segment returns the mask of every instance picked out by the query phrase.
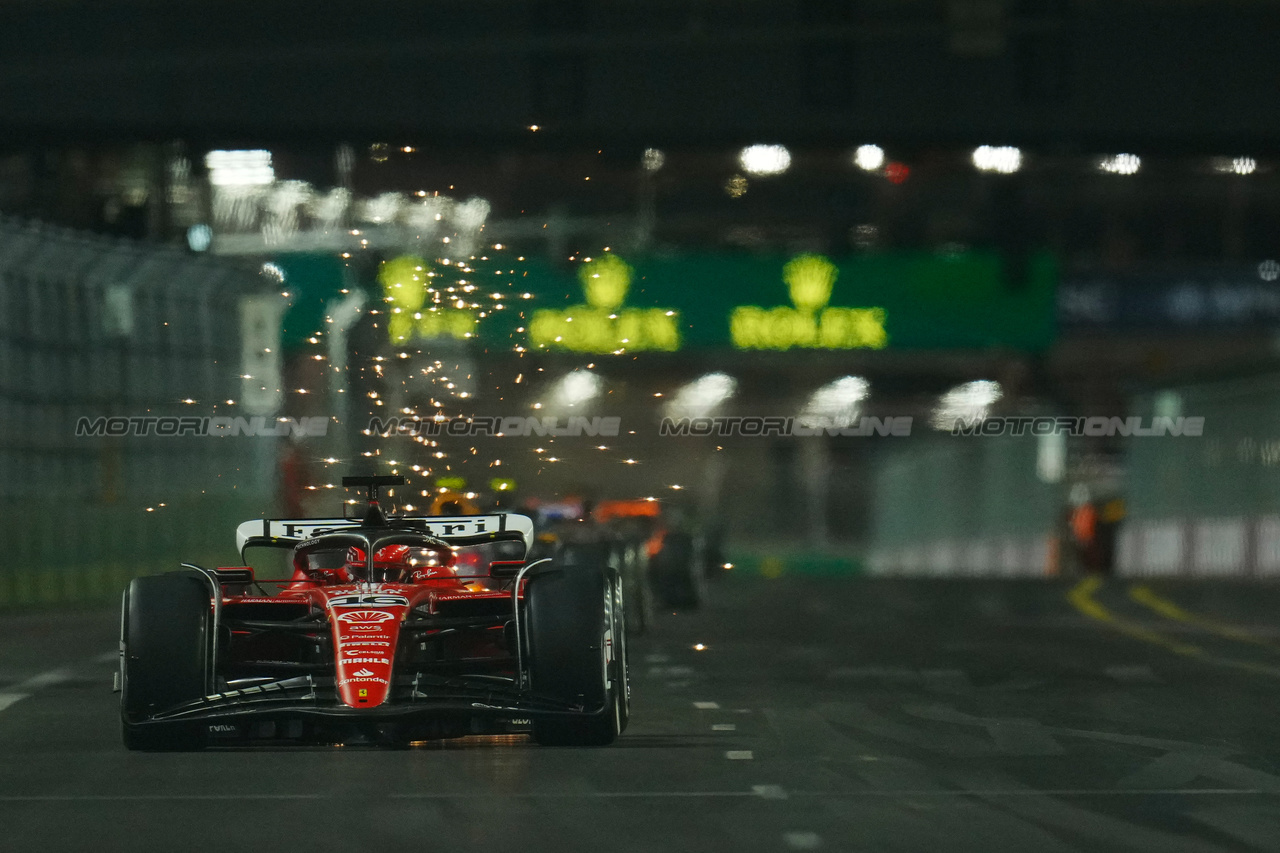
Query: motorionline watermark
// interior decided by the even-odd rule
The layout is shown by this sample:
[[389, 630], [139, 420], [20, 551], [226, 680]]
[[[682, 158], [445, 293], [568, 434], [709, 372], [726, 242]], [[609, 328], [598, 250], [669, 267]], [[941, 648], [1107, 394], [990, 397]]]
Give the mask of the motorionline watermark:
[[963, 436], [1042, 435], [1058, 434], [1093, 437], [1200, 437], [1203, 433], [1205, 418], [1200, 416], [1188, 417], [1155, 416], [1144, 421], [1142, 417], [1070, 416], [1050, 417], [1003, 416], [983, 418], [958, 418], [953, 421], [950, 434]]
[[717, 436], [777, 437], [796, 436], [803, 437], [823, 435], [854, 437], [887, 436], [905, 437], [911, 434], [913, 420], [912, 416], [880, 417], [863, 417], [851, 420], [838, 418], [779, 416], [729, 416], [723, 417], [686, 417], [680, 418], [664, 417], [659, 426], [660, 436]]
[[621, 418], [617, 416], [597, 417], [573, 416], [565, 418], [550, 416], [539, 417], [517, 416], [473, 416], [417, 418], [411, 417], [371, 418], [366, 429], [367, 433], [385, 436], [398, 435], [413, 437], [483, 437], [615, 437], [620, 434]]
[[79, 417], [74, 431], [77, 437], [109, 437], [142, 436], [177, 437], [183, 436], [216, 437], [246, 436], [251, 437], [317, 437], [326, 435], [330, 421], [329, 416], [295, 417], [167, 416], [99, 416], [95, 418]]

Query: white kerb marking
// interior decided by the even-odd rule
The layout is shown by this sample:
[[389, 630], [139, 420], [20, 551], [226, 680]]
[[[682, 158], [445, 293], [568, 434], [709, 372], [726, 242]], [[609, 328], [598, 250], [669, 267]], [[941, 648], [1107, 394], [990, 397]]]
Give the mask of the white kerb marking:
[[753, 760], [754, 756], [752, 750], [731, 750], [726, 751], [725, 755], [728, 760]]
[[700, 710], [718, 710], [720, 707], [718, 703], [713, 701], [695, 701], [693, 704], [694, 708]]
[[736, 731], [736, 725], [731, 723], [718, 723], [711, 726], [711, 731]]

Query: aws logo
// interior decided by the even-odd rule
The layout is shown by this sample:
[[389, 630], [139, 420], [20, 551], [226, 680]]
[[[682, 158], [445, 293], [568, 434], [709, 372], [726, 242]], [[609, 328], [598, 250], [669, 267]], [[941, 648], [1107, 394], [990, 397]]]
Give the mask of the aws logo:
[[883, 349], [890, 340], [885, 327], [887, 315], [882, 307], [860, 308], [827, 307], [840, 270], [831, 261], [821, 255], [805, 254], [792, 259], [783, 267], [783, 280], [787, 284], [793, 307], [783, 306], [768, 308], [756, 306], [735, 307], [729, 320], [732, 344], [738, 349], [781, 350], [796, 348], [836, 349]]
[[465, 339], [473, 337], [483, 311], [478, 316], [472, 311], [478, 307], [469, 295], [477, 288], [463, 279], [448, 287], [433, 286], [431, 280], [437, 276], [425, 259], [414, 255], [404, 255], [383, 263], [378, 275], [390, 313], [386, 324], [391, 344], [404, 344], [416, 337], [427, 338], [447, 337]]
[[336, 617], [339, 621], [355, 625], [372, 625], [395, 619], [396, 615], [385, 611], [367, 610], [359, 610], [341, 613]]
[[620, 354], [629, 351], [676, 351], [681, 343], [678, 312], [662, 308], [640, 309], [625, 308], [624, 304], [635, 270], [617, 255], [607, 254], [580, 266], [579, 275], [587, 304], [572, 306], [564, 310], [540, 309], [532, 315], [529, 330], [531, 343], [539, 348], [568, 350], [579, 352]]

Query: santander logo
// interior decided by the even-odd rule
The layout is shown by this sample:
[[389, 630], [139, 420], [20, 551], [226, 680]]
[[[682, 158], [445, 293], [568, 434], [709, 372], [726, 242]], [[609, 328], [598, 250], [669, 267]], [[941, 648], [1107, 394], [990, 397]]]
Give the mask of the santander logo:
[[383, 611], [369, 610], [358, 610], [339, 614], [336, 618], [341, 622], [359, 624], [374, 624], [392, 620], [396, 618], [395, 614]]

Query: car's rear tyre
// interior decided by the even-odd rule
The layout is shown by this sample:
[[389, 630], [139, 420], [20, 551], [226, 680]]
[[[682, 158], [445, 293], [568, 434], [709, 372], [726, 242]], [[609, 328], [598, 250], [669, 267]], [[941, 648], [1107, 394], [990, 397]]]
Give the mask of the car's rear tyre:
[[621, 588], [625, 595], [625, 604], [626, 628], [629, 633], [640, 636], [646, 633], [652, 620], [653, 609], [652, 592], [649, 587], [648, 576], [648, 559], [644, 542], [628, 540], [619, 545], [617, 563], [621, 572]]
[[721, 577], [725, 574], [724, 569], [726, 562], [723, 531], [718, 525], [710, 525], [702, 531], [702, 560], [706, 576], [709, 580]]
[[629, 722], [631, 698], [627, 650], [628, 633], [629, 629], [624, 585], [618, 577], [613, 585], [614, 592], [613, 609], [613, 637], [614, 649], [613, 658], [610, 664], [619, 718], [618, 733], [624, 733]]
[[209, 587], [197, 576], [186, 572], [134, 579], [124, 595], [122, 616], [121, 701], [122, 736], [125, 746], [132, 750], [192, 750], [205, 746], [205, 727], [192, 723], [144, 723], [153, 713], [207, 695], [213, 642], [210, 635], [212, 619]]
[[701, 543], [695, 536], [682, 531], [669, 531], [664, 538], [661, 549], [650, 561], [650, 574], [656, 595], [666, 606], [684, 609], [696, 609], [703, 604], [706, 596], [706, 576]]
[[597, 566], [569, 564], [531, 578], [525, 599], [530, 683], [535, 695], [583, 707], [589, 713], [534, 721], [533, 739], [541, 745], [568, 746], [601, 746], [613, 743], [625, 725], [622, 717], [626, 709], [625, 662], [618, 659], [618, 648], [625, 654], [625, 645], [617, 645], [618, 620], [614, 613], [618, 584], [617, 573]]

